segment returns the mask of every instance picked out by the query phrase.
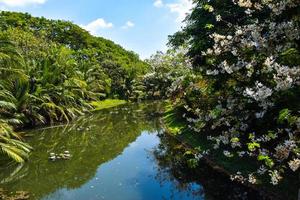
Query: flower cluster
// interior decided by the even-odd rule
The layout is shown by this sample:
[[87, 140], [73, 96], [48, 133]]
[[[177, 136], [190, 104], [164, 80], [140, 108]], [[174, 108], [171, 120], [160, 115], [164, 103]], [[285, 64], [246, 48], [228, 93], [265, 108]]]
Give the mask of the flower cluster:
[[[200, 53], [202, 57], [209, 61], [207, 65], [202, 67], [200, 71], [207, 82], [213, 82], [212, 87], [218, 86], [210, 90], [206, 87], [197, 91], [193, 90], [185, 92], [185, 112], [184, 116], [190, 129], [199, 132], [209, 129], [214, 133], [206, 137], [213, 142], [212, 149], [226, 148], [223, 152], [224, 157], [231, 157], [235, 155], [239, 157], [254, 157], [264, 164], [256, 171], [247, 175], [248, 179], [239, 174], [232, 176], [232, 180], [247, 181], [253, 184], [257, 182], [255, 174], [262, 175], [269, 171], [270, 181], [274, 186], [279, 183], [287, 167], [296, 172], [300, 166], [300, 160], [296, 154], [296, 150], [299, 146], [300, 142], [295, 135], [300, 132], [300, 112], [293, 106], [295, 101], [300, 100], [298, 96], [292, 98], [293, 90], [300, 88], [299, 42], [300, 37], [299, 22], [295, 17], [289, 17], [292, 8], [299, 7], [299, 1], [295, 0], [280, 1], [276, 0], [233, 0], [233, 4], [244, 9], [245, 18], [248, 18], [247, 23], [233, 24], [227, 21], [217, 10], [210, 6], [208, 11], [215, 15], [216, 24], [228, 24], [228, 33], [216, 31], [207, 37], [213, 44]], [[292, 112], [278, 116], [279, 109], [291, 108]]]
[[299, 169], [300, 165], [300, 159], [293, 159], [295, 160], [291, 160], [288, 164], [291, 170], [295, 172], [296, 171]]
[[272, 89], [269, 88], [265, 86], [261, 83], [257, 81], [254, 88], [246, 88], [244, 94], [245, 92], [245, 95], [250, 97], [257, 101], [263, 101], [272, 95]]
[[253, 174], [249, 174], [248, 177], [249, 178], [244, 177], [241, 172], [237, 172], [235, 175], [231, 175], [230, 177], [231, 181], [236, 181], [242, 183], [248, 182], [252, 184], [256, 184], [257, 183], [257, 179]]
[[271, 184], [276, 185], [277, 185], [282, 178], [282, 177], [278, 171], [276, 170], [272, 171], [270, 171], [269, 176], [270, 174], [271, 180]]
[[280, 161], [284, 160], [288, 158], [292, 150], [298, 146], [296, 145], [295, 141], [288, 140], [283, 143], [284, 144], [278, 144], [280, 145], [276, 146], [275, 151], [275, 156], [274, 154], [275, 158], [276, 158]]

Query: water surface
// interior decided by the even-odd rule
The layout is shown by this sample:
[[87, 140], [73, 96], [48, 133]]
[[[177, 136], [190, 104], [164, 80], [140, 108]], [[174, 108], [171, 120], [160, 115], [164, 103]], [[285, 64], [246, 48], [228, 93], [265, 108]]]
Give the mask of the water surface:
[[[21, 165], [12, 164], [8, 166], [2, 166], [0, 170], [0, 187], [10, 192], [19, 191], [29, 191], [32, 200], [99, 200], [103, 199], [116, 200], [156, 200], [163, 199], [186, 200], [203, 199], [207, 200], [234, 199], [260, 199], [256, 194], [232, 182], [226, 177], [221, 176], [208, 167], [204, 165], [194, 170], [190, 170], [183, 161], [181, 144], [164, 134], [158, 117], [154, 117], [160, 104], [154, 103], [148, 104], [130, 104], [111, 109], [101, 111], [92, 115], [82, 117], [70, 124], [41, 128], [26, 132], [27, 136], [32, 136], [28, 141], [34, 148], [29, 161]], [[72, 159], [52, 162], [48, 158], [50, 153], [60, 153], [68, 150], [72, 155]]]
[[[161, 199], [203, 199], [203, 195], [196, 195], [202, 190], [202, 186], [195, 182], [189, 183], [188, 189], [178, 188], [177, 180], [164, 180], [159, 177], [166, 177], [158, 164], [153, 152], [157, 149], [161, 141], [157, 134], [162, 132], [158, 119], [148, 116], [149, 112], [154, 112], [154, 105], [129, 105], [100, 112], [90, 116], [86, 116], [70, 124], [28, 131], [27, 135], [33, 135], [29, 142], [35, 149], [31, 155], [29, 161], [23, 165], [6, 167], [1, 169], [1, 182], [0, 187], [10, 191], [17, 191], [21, 190], [30, 192], [32, 199], [55, 200], [79, 200], [112, 199], [116, 200]], [[73, 155], [70, 160], [52, 162], [48, 159], [50, 152], [59, 153], [68, 150]]]

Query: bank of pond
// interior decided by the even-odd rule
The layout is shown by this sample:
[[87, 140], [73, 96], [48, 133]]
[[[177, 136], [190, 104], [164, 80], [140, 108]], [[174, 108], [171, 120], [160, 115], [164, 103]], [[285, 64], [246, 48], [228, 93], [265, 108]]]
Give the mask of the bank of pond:
[[[232, 181], [224, 175], [203, 162], [196, 169], [190, 169], [184, 158], [186, 147], [178, 140], [166, 133], [161, 118], [157, 113], [161, 113], [162, 103], [152, 102], [139, 104], [130, 103], [97, 111], [92, 114], [83, 116], [68, 124], [37, 128], [25, 131], [28, 142], [34, 149], [26, 163], [17, 164], [12, 162], [1, 166], [0, 177], [0, 199], [66, 200], [84, 200], [106, 199], [123, 200], [128, 199], [132, 200], [145, 199], [176, 199], [180, 200], [199, 199], [275, 199], [296, 199], [298, 185], [289, 185], [289, 192], [294, 190], [294, 194], [287, 194], [283, 192], [281, 196], [268, 196], [260, 191]], [[61, 154], [70, 154], [70, 159], [60, 159], [53, 161], [50, 156]]]

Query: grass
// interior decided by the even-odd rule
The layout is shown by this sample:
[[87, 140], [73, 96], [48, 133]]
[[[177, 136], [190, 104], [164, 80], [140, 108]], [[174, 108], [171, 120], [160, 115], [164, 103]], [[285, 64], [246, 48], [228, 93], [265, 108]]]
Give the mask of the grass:
[[93, 110], [97, 111], [110, 108], [125, 104], [126, 103], [128, 103], [124, 100], [114, 99], [107, 99], [103, 101], [94, 101], [90, 103], [95, 109]]

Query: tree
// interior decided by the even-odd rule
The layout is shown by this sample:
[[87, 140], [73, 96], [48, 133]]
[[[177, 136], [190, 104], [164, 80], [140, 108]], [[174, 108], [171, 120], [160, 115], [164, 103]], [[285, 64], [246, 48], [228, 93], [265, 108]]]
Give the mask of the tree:
[[[209, 133], [208, 140], [214, 141], [214, 148], [218, 149], [222, 145], [230, 150], [224, 152], [225, 156], [237, 155], [257, 159], [262, 166], [263, 173], [269, 172], [271, 183], [277, 185], [281, 177], [289, 169], [295, 172], [300, 166], [300, 162], [298, 157], [299, 141], [296, 136], [300, 128], [299, 105], [292, 102], [300, 102], [299, 38], [299, 4], [298, 0], [282, 1], [252, 1], [248, 0], [228, 1], [216, 1], [195, 1], [196, 5], [191, 14], [187, 19], [187, 26], [180, 32], [171, 37], [170, 44], [176, 45], [187, 42], [189, 46], [189, 55], [193, 62], [194, 69], [203, 79], [199, 82], [194, 83], [187, 89], [186, 94], [182, 99], [186, 112], [185, 116], [188, 124], [194, 132]], [[254, 171], [251, 177], [258, 175], [262, 170]]]

